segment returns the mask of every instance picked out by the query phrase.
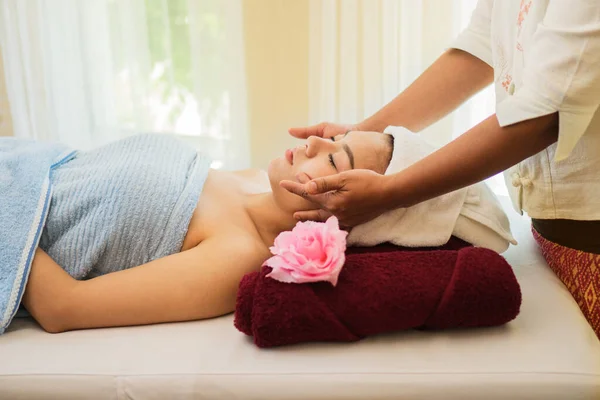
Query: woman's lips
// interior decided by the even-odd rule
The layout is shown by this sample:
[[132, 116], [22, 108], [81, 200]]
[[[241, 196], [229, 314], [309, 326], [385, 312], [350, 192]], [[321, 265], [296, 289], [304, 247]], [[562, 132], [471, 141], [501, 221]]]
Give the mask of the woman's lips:
[[293, 151], [291, 149], [287, 149], [285, 152], [285, 157], [290, 164], [293, 165]]

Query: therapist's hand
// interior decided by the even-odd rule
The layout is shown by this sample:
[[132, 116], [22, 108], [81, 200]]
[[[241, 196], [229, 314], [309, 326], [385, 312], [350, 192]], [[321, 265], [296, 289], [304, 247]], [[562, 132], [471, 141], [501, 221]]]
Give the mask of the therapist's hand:
[[357, 130], [355, 125], [345, 124], [338, 124], [326, 122], [323, 122], [316, 125], [305, 127], [290, 128], [289, 133], [293, 136], [300, 139], [305, 139], [311, 136], [317, 136], [327, 138], [339, 135], [344, 134], [349, 131], [353, 130]]
[[382, 175], [370, 170], [355, 169], [337, 174], [311, 180], [304, 174], [297, 176], [299, 182], [284, 180], [279, 184], [290, 192], [303, 197], [317, 204], [321, 209], [296, 212], [293, 216], [299, 220], [325, 221], [329, 216], [333, 215], [337, 217], [341, 227], [350, 228], [373, 219], [390, 209], [391, 200], [386, 192], [387, 182], [386, 176]]

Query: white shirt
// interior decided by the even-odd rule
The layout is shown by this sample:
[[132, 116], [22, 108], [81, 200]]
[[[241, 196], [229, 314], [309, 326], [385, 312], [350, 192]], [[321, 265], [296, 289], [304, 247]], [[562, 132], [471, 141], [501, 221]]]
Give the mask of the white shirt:
[[532, 218], [549, 219], [600, 220], [600, 69], [600, 0], [479, 0], [468, 27], [457, 39], [452, 47], [471, 53], [493, 67], [496, 98], [496, 115], [502, 127], [555, 112], [559, 112], [559, 135], [557, 143], [506, 171], [505, 179], [515, 207], [520, 213], [524, 209]]

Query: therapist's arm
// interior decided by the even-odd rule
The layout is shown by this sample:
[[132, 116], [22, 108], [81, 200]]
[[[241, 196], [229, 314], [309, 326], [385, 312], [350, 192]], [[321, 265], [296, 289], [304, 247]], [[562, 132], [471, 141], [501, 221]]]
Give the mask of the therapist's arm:
[[402, 126], [414, 132], [420, 131], [444, 117], [493, 81], [493, 71], [492, 67], [472, 54], [456, 49], [450, 49], [443, 54], [405, 90], [389, 103], [373, 115], [357, 125], [355, 130], [382, 132], [388, 125]]
[[352, 227], [366, 222], [389, 210], [410, 206], [475, 183], [494, 175], [541, 151], [556, 141], [558, 136], [558, 112], [503, 127], [499, 125], [496, 115], [491, 116], [452, 142], [427, 157], [394, 175], [381, 175], [372, 171], [356, 169], [314, 179], [304, 183], [284, 180], [280, 183], [282, 187], [317, 204], [319, 209], [298, 212], [293, 215], [298, 219], [324, 221], [330, 213], [336, 216], [342, 226]]
[[432, 154], [395, 175], [390, 175], [385, 185], [385, 196], [388, 201], [387, 208], [407, 207], [418, 203], [481, 181], [498, 173], [543, 150], [558, 140], [558, 113], [553, 113], [505, 127], [499, 125], [496, 115], [491, 116], [455, 140]]

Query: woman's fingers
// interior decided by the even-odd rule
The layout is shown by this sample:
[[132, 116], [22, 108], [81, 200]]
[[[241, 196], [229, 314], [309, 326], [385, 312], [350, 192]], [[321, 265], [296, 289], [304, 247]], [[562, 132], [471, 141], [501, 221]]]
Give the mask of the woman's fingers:
[[321, 209], [316, 210], [304, 211], [294, 213], [294, 218], [300, 221], [309, 221], [325, 222], [332, 214], [328, 212]]

